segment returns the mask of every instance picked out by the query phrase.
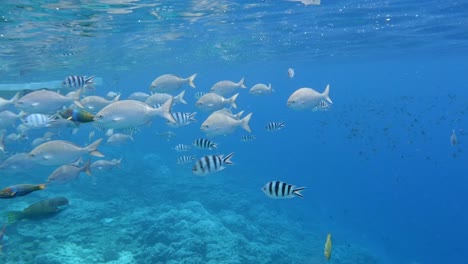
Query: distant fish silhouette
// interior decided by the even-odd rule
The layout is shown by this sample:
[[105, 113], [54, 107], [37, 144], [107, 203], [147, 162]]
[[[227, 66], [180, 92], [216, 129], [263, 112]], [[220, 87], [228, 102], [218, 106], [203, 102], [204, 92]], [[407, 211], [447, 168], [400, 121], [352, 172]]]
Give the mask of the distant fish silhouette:
[[450, 141], [452, 146], [456, 146], [458, 144], [458, 140], [456, 134], [455, 135], [455, 130], [452, 130], [452, 134], [450, 138]]

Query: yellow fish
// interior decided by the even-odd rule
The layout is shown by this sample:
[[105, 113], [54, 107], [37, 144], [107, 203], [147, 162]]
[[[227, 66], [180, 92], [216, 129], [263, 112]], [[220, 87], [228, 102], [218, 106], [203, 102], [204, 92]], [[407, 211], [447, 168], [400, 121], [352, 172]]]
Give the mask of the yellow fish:
[[331, 256], [332, 244], [331, 239], [331, 235], [330, 232], [327, 236], [327, 238], [324, 249], [324, 254], [327, 260], [329, 260]]

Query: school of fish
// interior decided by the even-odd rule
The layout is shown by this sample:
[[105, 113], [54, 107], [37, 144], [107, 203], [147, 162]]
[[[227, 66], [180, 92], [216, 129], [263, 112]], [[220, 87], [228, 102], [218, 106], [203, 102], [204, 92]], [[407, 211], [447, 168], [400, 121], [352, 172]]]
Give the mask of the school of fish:
[[[98, 96], [101, 92], [93, 83], [94, 76], [71, 75], [63, 79], [61, 91], [54, 91], [46, 89], [29, 92], [19, 92], [10, 99], [0, 98], [0, 151], [2, 155], [0, 170], [8, 170], [17, 171], [26, 170], [33, 165], [49, 166], [56, 169], [49, 175], [45, 175], [42, 183], [20, 183], [10, 186], [5, 186], [0, 191], [0, 199], [10, 199], [22, 197], [36, 191], [48, 191], [46, 186], [52, 184], [66, 184], [77, 180], [83, 172], [91, 177], [93, 171], [107, 171], [120, 167], [122, 159], [106, 159], [105, 154], [98, 149], [102, 143], [117, 148], [125, 144], [131, 144], [139, 130], [144, 129], [156, 118], [164, 120], [168, 129], [173, 130], [199, 122], [195, 117], [199, 110], [208, 116], [200, 124], [200, 129], [207, 136], [192, 139], [188, 144], [180, 143], [173, 146], [174, 151], [181, 154], [175, 162], [181, 166], [191, 164], [192, 174], [199, 176], [207, 176], [225, 170], [236, 163], [231, 160], [235, 152], [197, 154], [206, 151], [219, 151], [219, 145], [215, 142], [217, 136], [228, 136], [241, 129], [247, 133], [240, 137], [241, 142], [248, 143], [256, 140], [250, 125], [253, 113], [244, 114], [243, 110], [233, 113], [232, 109], [238, 109], [238, 103], [246, 96], [271, 96], [274, 91], [271, 84], [257, 83], [248, 90], [243, 76], [239, 81], [223, 80], [217, 82], [209, 89], [196, 92], [194, 103], [184, 97], [186, 86], [196, 90], [195, 80], [197, 72], [185, 78], [172, 74], [162, 74], [149, 83], [149, 87], [123, 98], [120, 93], [109, 91], [106, 96]], [[331, 86], [327, 85], [322, 93], [307, 87], [300, 88], [293, 92], [285, 102], [286, 106], [293, 110], [326, 111], [330, 109], [333, 103], [329, 95]], [[11, 224], [24, 219], [37, 219], [51, 217], [62, 211], [69, 204], [65, 197], [54, 197], [35, 203], [22, 211], [8, 212], [8, 223]], [[301, 192], [306, 189], [280, 180], [273, 179], [260, 188], [266, 196], [273, 199], [304, 198]], [[60, 131], [70, 130], [73, 135], [83, 126], [90, 126], [92, 130], [88, 138], [92, 143], [86, 144], [60, 139]], [[282, 121], [271, 121], [264, 125], [266, 132], [276, 132], [286, 128], [286, 123]], [[16, 152], [13, 145], [18, 142], [31, 142], [30, 149], [24, 152]], [[173, 107], [178, 104], [193, 105], [193, 112], [181, 112], [173, 111]], [[331, 242], [328, 234], [325, 255], [328, 260], [331, 254]], [[175, 137], [176, 133], [172, 131], [158, 133], [169, 140]], [[294, 69], [288, 68], [287, 75], [290, 79], [294, 78]], [[43, 136], [32, 138], [28, 136], [43, 130]], [[103, 134], [107, 139], [101, 137], [93, 141], [94, 136], [99, 133]], [[452, 145], [458, 144], [453, 133], [451, 141]], [[91, 163], [91, 157], [100, 158]], [[198, 151], [196, 156], [192, 151]]]

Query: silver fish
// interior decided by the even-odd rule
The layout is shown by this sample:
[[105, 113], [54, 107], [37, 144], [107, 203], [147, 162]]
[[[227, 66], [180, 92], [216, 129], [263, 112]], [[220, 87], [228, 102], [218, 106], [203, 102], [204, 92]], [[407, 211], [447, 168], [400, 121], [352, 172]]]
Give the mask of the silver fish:
[[129, 141], [134, 141], [132, 135], [117, 133], [112, 135], [108, 138], [106, 143], [110, 145], [120, 145], [125, 143]]
[[187, 103], [184, 99], [185, 91], [184, 89], [181, 93], [174, 97], [172, 95], [165, 93], [155, 93], [146, 99], [145, 103], [151, 106], [156, 107], [157, 105], [161, 105], [163, 104], [172, 97], [173, 97], [174, 100], [174, 104], [180, 103], [183, 104], [187, 104]]
[[105, 98], [98, 96], [88, 96], [83, 98], [80, 102], [86, 110], [91, 111], [89, 112], [95, 113], [97, 112], [108, 105], [114, 102], [119, 101], [120, 97], [120, 95], [115, 96], [112, 100], [106, 100]]
[[38, 90], [25, 95], [18, 100], [15, 105], [17, 108], [25, 112], [32, 113], [51, 114], [55, 113], [63, 107], [75, 103], [77, 106], [82, 107], [81, 103], [79, 101], [79, 93], [75, 93], [73, 97], [67, 97], [55, 92], [47, 90]]
[[0, 164], [0, 169], [11, 170], [24, 171], [33, 167], [34, 163], [32, 163], [29, 157], [28, 153], [19, 153], [9, 157]]
[[225, 135], [233, 133], [237, 127], [241, 127], [248, 132], [251, 133], [251, 130], [249, 126], [249, 122], [253, 113], [250, 113], [245, 117], [243, 119], [239, 120], [234, 119], [224, 114], [220, 113], [212, 113], [203, 123], [200, 129], [205, 132], [207, 136], [212, 137], [212, 136]]
[[273, 91], [273, 90], [270, 83], [267, 87], [265, 84], [258, 83], [260, 84], [258, 84], [254, 85], [249, 91], [250, 94], [255, 95], [268, 95], [272, 93]]
[[124, 100], [115, 102], [107, 106], [98, 112], [94, 118], [95, 122], [94, 123], [99, 127], [105, 129], [113, 128], [114, 129], [122, 129], [137, 128], [150, 123], [155, 116], [160, 116], [172, 122], [176, 122], [170, 111], [172, 106], [173, 99], [171, 98], [159, 108], [154, 108], [144, 103], [133, 100]]
[[240, 120], [241, 116], [243, 115], [244, 111], [241, 111], [236, 114], [233, 114], [231, 110], [227, 108], [223, 108], [223, 109], [215, 111], [213, 112], [216, 113], [220, 113], [228, 116], [234, 119], [239, 120]]
[[150, 97], [150, 95], [142, 92], [135, 92], [133, 93], [126, 99], [130, 100], [134, 100], [142, 102], [145, 102], [148, 97]]
[[333, 103], [329, 96], [329, 85], [327, 85], [323, 93], [319, 93], [313, 89], [309, 88], [301, 88], [297, 90], [288, 98], [287, 105], [290, 108], [296, 110], [312, 110], [319, 105], [322, 100], [324, 100], [330, 104], [334, 104]]
[[92, 163], [90, 167], [91, 167], [92, 170], [105, 171], [109, 171], [116, 167], [119, 168], [120, 168], [120, 166], [122, 159], [116, 160], [118, 159], [114, 159], [110, 161], [106, 160], [98, 160]]
[[220, 95], [224, 96], [229, 95], [233, 93], [239, 88], [247, 88], [244, 84], [244, 78], [243, 78], [237, 83], [227, 80], [220, 81], [216, 83], [211, 87], [210, 92]]
[[53, 166], [57, 165], [61, 165], [73, 162], [79, 159], [83, 155], [88, 153], [93, 156], [101, 157], [105, 156], [97, 150], [97, 148], [101, 142], [102, 138], [97, 140], [91, 144], [85, 147], [80, 147], [71, 142], [60, 140], [56, 140], [48, 141], [38, 146], [28, 153], [29, 159], [37, 164]]
[[162, 93], [169, 93], [174, 92], [178, 90], [183, 86], [181, 85], [187, 84], [193, 88], [195, 88], [194, 79], [195, 79], [197, 74], [196, 73], [191, 76], [185, 79], [172, 74], [165, 74], [158, 77], [151, 83], [150, 88], [152, 91]]
[[63, 165], [59, 167], [50, 174], [48, 178], [47, 183], [65, 183], [78, 179], [81, 172], [85, 172], [88, 176], [91, 176], [90, 161], [89, 159], [85, 164], [81, 167], [78, 166], [78, 162], [76, 163]]
[[215, 93], [207, 93], [197, 100], [196, 104], [197, 105], [195, 106], [204, 111], [214, 111], [219, 110], [223, 108], [228, 105], [229, 106], [233, 108], [237, 108], [237, 106], [235, 102], [239, 94], [240, 93], [238, 93], [227, 99], [220, 95]]

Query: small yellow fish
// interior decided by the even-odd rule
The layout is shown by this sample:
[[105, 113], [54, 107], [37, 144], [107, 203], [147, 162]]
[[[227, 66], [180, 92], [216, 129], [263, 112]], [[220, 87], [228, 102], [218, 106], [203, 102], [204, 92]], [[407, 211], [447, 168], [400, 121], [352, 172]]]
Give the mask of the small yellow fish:
[[330, 232], [327, 236], [327, 238], [324, 249], [324, 254], [327, 260], [329, 260], [331, 256], [332, 244], [331, 239], [331, 235]]

